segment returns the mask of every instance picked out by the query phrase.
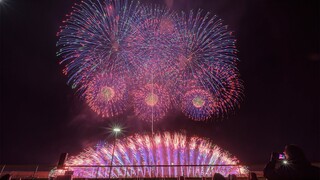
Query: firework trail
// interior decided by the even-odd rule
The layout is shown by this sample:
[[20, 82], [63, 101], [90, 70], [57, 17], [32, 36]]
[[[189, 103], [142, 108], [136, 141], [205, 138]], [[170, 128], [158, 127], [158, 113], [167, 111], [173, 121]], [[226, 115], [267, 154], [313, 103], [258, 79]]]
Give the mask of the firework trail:
[[[237, 69], [238, 59], [236, 55], [235, 39], [226, 26], [222, 24], [222, 20], [201, 12], [178, 13], [156, 5], [142, 5], [136, 1], [118, 0], [106, 0], [96, 1], [86, 0], [74, 6], [57, 35], [59, 39], [57, 45], [59, 49], [57, 54], [62, 58], [61, 63], [66, 67], [63, 71], [69, 78], [68, 82], [82, 96], [94, 111], [104, 117], [111, 117], [125, 112], [124, 102], [133, 106], [134, 112], [140, 119], [148, 121], [163, 119], [170, 108], [179, 108], [190, 118], [197, 120], [206, 120], [210, 118], [221, 118], [238, 107], [243, 94], [243, 88], [242, 83], [239, 79], [239, 73]], [[110, 80], [110, 77], [101, 77], [101, 74], [112, 74], [112, 78], [125, 77], [125, 81]], [[102, 94], [114, 94], [114, 99], [109, 99]], [[103, 83], [113, 84], [115, 89], [111, 89]]]
[[[94, 148], [88, 148], [78, 155], [70, 158], [66, 161], [67, 166], [84, 165], [110, 165], [112, 156], [113, 147], [115, 147], [114, 159], [112, 164], [116, 167], [112, 167], [111, 177], [115, 178], [152, 177], [177, 177], [181, 176], [190, 177], [210, 177], [215, 173], [219, 173], [225, 176], [229, 174], [244, 175], [248, 172], [246, 167], [239, 165], [239, 161], [230, 154], [208, 140], [198, 137], [187, 137], [186, 135], [178, 133], [167, 133], [157, 133], [153, 136], [149, 135], [141, 135], [137, 134], [121, 140], [116, 141], [116, 146], [109, 144], [101, 145]], [[74, 177], [89, 178], [105, 178], [109, 176], [110, 167], [100, 167], [99, 169], [94, 167], [71, 167], [68, 169], [74, 171]], [[64, 172], [60, 170], [52, 170], [49, 176], [54, 177]], [[230, 166], [206, 166], [208, 165], [232, 165]], [[127, 165], [129, 167], [117, 167]], [[153, 167], [151, 165], [159, 165]]]

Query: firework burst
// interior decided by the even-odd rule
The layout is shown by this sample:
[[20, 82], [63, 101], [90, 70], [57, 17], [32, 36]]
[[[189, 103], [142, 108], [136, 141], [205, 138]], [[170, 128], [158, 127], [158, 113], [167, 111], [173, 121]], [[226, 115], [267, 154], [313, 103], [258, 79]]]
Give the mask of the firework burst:
[[75, 4], [72, 11], [64, 22], [64, 26], [61, 27], [58, 33], [59, 38], [57, 45], [60, 49], [57, 55], [63, 58], [61, 63], [66, 65], [65, 66], [64, 72], [69, 75], [69, 82], [74, 87], [86, 86], [86, 84], [93, 76], [94, 78], [96, 72], [100, 72], [106, 70], [110, 73], [127, 73], [130, 66], [122, 50], [124, 42], [130, 31], [130, 22], [138, 6], [132, 2], [118, 0], [94, 1], [88, 0], [83, 2], [80, 4]]
[[164, 8], [156, 6], [141, 6], [131, 25], [132, 29], [132, 35], [128, 37], [128, 42], [131, 48], [127, 52], [132, 54], [133, 63], [139, 71], [147, 71], [151, 72], [156, 75], [173, 67], [175, 62], [173, 59], [176, 57], [179, 52], [181, 45], [178, 32], [173, 21], [176, 14]]
[[171, 104], [169, 95], [167, 89], [160, 85], [156, 84], [152, 83], [154, 84], [147, 84], [134, 91], [133, 100], [134, 111], [135, 113], [140, 119], [148, 121], [156, 121], [163, 118], [166, 114]]
[[220, 79], [221, 84], [222, 88], [221, 87], [218, 91], [212, 92], [211, 90], [211, 92], [214, 96], [214, 100], [215, 104], [214, 108], [216, 112], [214, 114], [216, 117], [223, 116], [227, 115], [230, 110], [234, 110], [236, 108], [234, 107], [239, 107], [240, 102], [243, 96], [242, 90], [243, 88], [242, 82], [240, 81], [238, 73], [236, 69], [234, 69], [230, 68], [226, 66], [224, 67], [217, 68], [211, 71], [214, 74]]
[[[117, 141], [115, 146], [108, 144], [93, 148], [88, 148], [77, 156], [73, 156], [67, 160], [66, 165], [69, 166], [85, 165], [83, 166], [106, 165], [111, 165], [113, 147], [115, 147], [114, 159], [112, 164], [116, 167], [112, 167], [111, 178], [122, 178], [126, 177], [130, 178], [139, 177], [177, 177], [181, 176], [190, 177], [210, 177], [215, 173], [219, 173], [225, 176], [229, 174], [245, 175], [248, 171], [246, 167], [239, 165], [239, 161], [229, 153], [210, 141], [199, 137], [187, 137], [186, 135], [178, 133], [167, 133], [151, 135], [141, 135], [137, 134]], [[98, 168], [90, 167], [70, 167], [70, 170], [74, 171], [74, 177], [89, 178], [104, 178], [108, 177], [110, 167], [102, 167]], [[54, 169], [49, 176], [57, 176], [60, 172]]]
[[[163, 118], [171, 107], [180, 108], [189, 117], [195, 120], [205, 120], [212, 117], [216, 118], [223, 117], [238, 106], [242, 96], [243, 87], [239, 78], [237, 67], [238, 59], [236, 55], [235, 39], [232, 34], [217, 16], [210, 17], [209, 13], [205, 14], [200, 11], [187, 13], [178, 13], [156, 5], [142, 5], [133, 1], [121, 0], [103, 0], [99, 1], [85, 0], [73, 7], [73, 11], [68, 15], [58, 34], [59, 39], [57, 45], [59, 47], [58, 56], [62, 57], [61, 64], [65, 65], [64, 73], [69, 76], [69, 83], [84, 97], [91, 108], [100, 115], [107, 117], [115, 116], [124, 112], [124, 101], [134, 107], [134, 113], [143, 120], [159, 120]], [[112, 78], [126, 77], [125, 81], [111, 81], [109, 77], [101, 78], [101, 73], [112, 74]], [[114, 84], [114, 89], [106, 85], [101, 85], [103, 81], [108, 81], [108, 84]], [[189, 86], [192, 81], [193, 85]]]
[[88, 87], [86, 88], [85, 97], [86, 101], [93, 111], [97, 113], [102, 115], [102, 117], [111, 117], [123, 113], [126, 109], [128, 102], [128, 97], [126, 89], [125, 79], [123, 78], [116, 77], [111, 74], [106, 74], [102, 73], [104, 74], [99, 74], [95, 77], [88, 83]]
[[214, 110], [214, 100], [211, 93], [207, 91], [200, 89], [192, 89], [194, 90], [187, 91], [185, 95], [183, 96], [182, 105], [182, 110], [187, 116], [196, 120], [205, 120], [209, 118], [213, 114]]

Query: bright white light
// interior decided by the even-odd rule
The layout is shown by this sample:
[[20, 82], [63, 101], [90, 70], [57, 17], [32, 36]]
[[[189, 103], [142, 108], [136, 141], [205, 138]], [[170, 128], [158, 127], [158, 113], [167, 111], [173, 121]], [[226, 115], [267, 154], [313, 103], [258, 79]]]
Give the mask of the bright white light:
[[289, 161], [285, 160], [284, 159], [283, 164], [288, 164], [288, 162]]
[[121, 130], [122, 129], [115, 127], [117, 128], [113, 128], [113, 131], [116, 132], [120, 132]]

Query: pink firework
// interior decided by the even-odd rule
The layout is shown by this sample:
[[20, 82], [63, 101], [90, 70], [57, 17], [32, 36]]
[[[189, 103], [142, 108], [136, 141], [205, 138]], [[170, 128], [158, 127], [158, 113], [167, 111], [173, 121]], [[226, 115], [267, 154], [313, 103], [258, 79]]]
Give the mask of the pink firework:
[[201, 89], [193, 89], [188, 91], [187, 91], [183, 97], [182, 102], [181, 108], [184, 113], [189, 117], [194, 119], [195, 120], [206, 120], [211, 117], [212, 114], [214, 113], [215, 103], [211, 93], [208, 91]]
[[221, 87], [215, 91], [210, 91], [213, 95], [215, 104], [214, 108], [216, 113], [212, 114], [216, 117], [222, 117], [228, 114], [228, 112], [234, 110], [238, 105], [238, 109], [243, 96], [243, 86], [238, 74], [237, 70], [230, 69], [227, 65], [223, 67], [217, 68], [209, 68], [211, 69], [211, 73], [216, 75], [219, 79]]
[[140, 119], [148, 121], [156, 121], [161, 119], [165, 116], [167, 112], [170, 107], [170, 99], [168, 91], [162, 86], [154, 83], [150, 83], [152, 84], [147, 84], [141, 87], [134, 91], [133, 96], [133, 100], [134, 112]]
[[[248, 172], [247, 168], [243, 165], [239, 165], [239, 160], [226, 151], [214, 144], [210, 140], [195, 136], [189, 137], [183, 134], [166, 132], [164, 133], [156, 133], [153, 135], [140, 135], [138, 134], [116, 141], [114, 147], [112, 142], [101, 146], [93, 148], [88, 148], [79, 154], [68, 159], [66, 163], [67, 166], [88, 166], [86, 167], [69, 167], [69, 170], [74, 171], [74, 177], [79, 178], [107, 178], [110, 174], [112, 178], [132, 178], [143, 177], [148, 178], [159, 177], [177, 177], [181, 176], [190, 177], [212, 177], [214, 173], [219, 173], [225, 176], [232, 174], [239, 176], [245, 176]], [[64, 170], [54, 170], [50, 171], [50, 177], [55, 177], [60, 174], [64, 174]], [[112, 160], [113, 167], [110, 173], [110, 166]], [[91, 167], [99, 164], [102, 167]]]
[[[173, 68], [175, 63], [175, 58], [180, 51], [182, 45], [179, 37], [179, 33], [176, 28], [176, 24], [174, 20], [175, 13], [172, 12], [166, 9], [155, 6], [141, 6], [134, 19], [131, 23], [132, 34], [129, 35], [126, 40], [127, 44], [125, 53], [127, 53], [131, 63], [135, 66], [136, 70], [144, 72], [145, 71], [151, 72], [155, 75], [168, 71]], [[167, 78], [164, 75], [160, 78]]]
[[123, 113], [126, 109], [128, 97], [127, 99], [127, 92], [126, 88], [125, 79], [117, 77], [111, 74], [102, 73], [96, 76], [89, 82], [84, 94], [85, 94], [85, 98], [88, 104], [91, 108], [94, 111], [98, 114], [102, 115], [102, 117], [111, 117]]
[[[123, 113], [128, 103], [134, 105], [134, 113], [143, 120], [158, 120], [164, 117], [171, 106], [182, 111], [189, 117], [195, 120], [205, 120], [209, 118], [215, 118], [224, 116], [238, 107], [242, 96], [243, 85], [239, 79], [237, 51], [235, 44], [237, 40], [217, 16], [212, 16], [208, 13], [204, 14], [202, 10], [178, 13], [155, 4], [143, 5], [136, 1], [118, 0], [104, 0], [100, 1], [84, 0], [80, 3], [75, 5], [72, 12], [67, 17], [57, 34], [59, 39], [57, 45], [59, 49], [57, 55], [61, 57], [60, 63], [65, 66], [64, 72], [69, 78], [68, 83], [84, 96], [90, 107], [96, 112], [104, 117], [111, 117]], [[114, 76], [102, 78], [100, 72], [106, 72]], [[125, 75], [129, 80], [118, 79]], [[111, 86], [101, 85], [103, 81]], [[187, 84], [194, 83], [191, 89]]]

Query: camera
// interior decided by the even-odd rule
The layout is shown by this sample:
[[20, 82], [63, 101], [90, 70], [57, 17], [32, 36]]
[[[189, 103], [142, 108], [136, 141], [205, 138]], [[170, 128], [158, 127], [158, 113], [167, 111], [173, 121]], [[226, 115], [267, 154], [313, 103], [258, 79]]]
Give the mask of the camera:
[[271, 161], [278, 161], [285, 160], [286, 159], [285, 154], [276, 152], [273, 152], [271, 156]]

